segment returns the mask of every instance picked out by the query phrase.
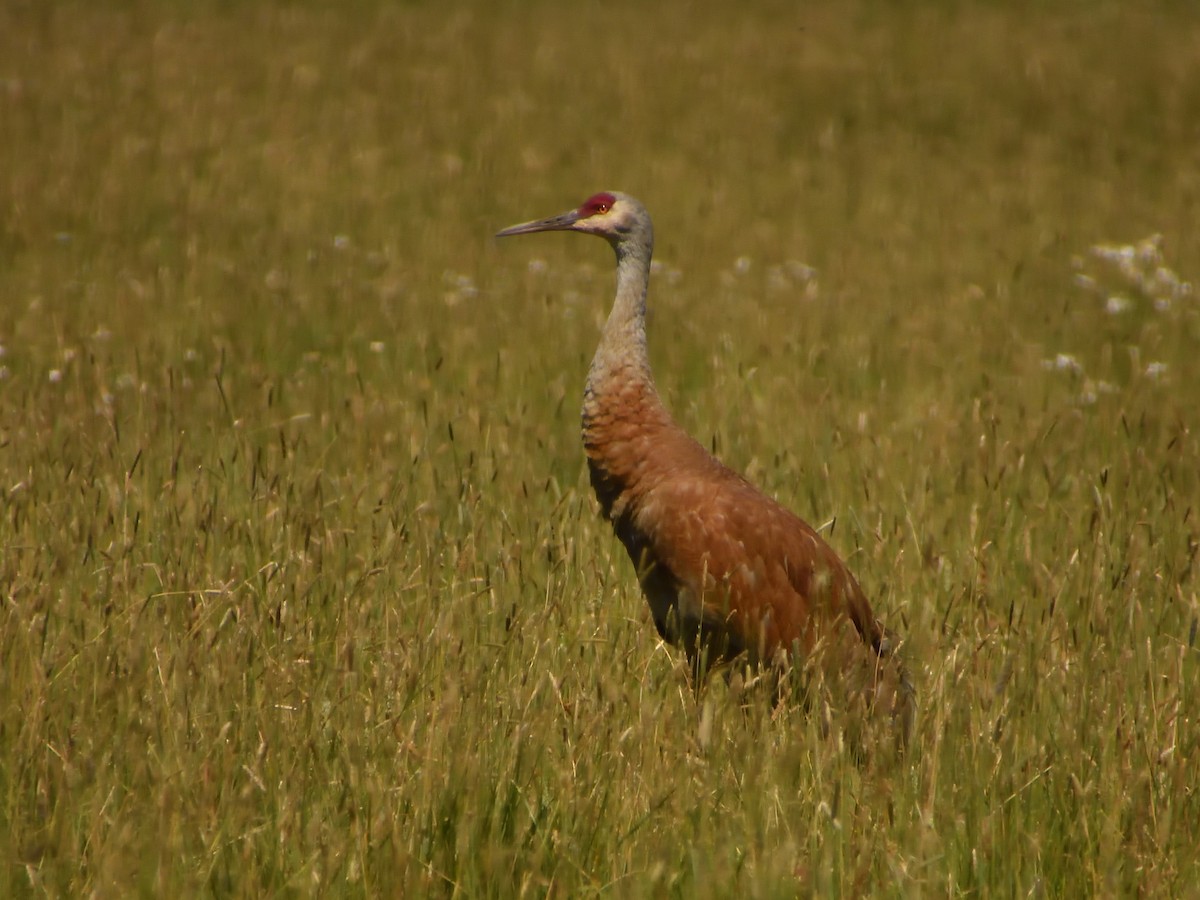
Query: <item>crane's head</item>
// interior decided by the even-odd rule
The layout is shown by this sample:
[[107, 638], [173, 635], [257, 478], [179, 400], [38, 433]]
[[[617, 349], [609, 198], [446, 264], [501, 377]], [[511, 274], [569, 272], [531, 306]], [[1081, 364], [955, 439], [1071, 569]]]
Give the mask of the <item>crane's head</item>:
[[618, 192], [601, 192], [592, 196], [576, 209], [551, 217], [515, 225], [498, 232], [497, 237], [525, 234], [547, 231], [574, 231], [604, 237], [620, 254], [627, 245], [637, 245], [649, 251], [653, 243], [652, 225], [648, 213], [640, 202], [631, 196]]

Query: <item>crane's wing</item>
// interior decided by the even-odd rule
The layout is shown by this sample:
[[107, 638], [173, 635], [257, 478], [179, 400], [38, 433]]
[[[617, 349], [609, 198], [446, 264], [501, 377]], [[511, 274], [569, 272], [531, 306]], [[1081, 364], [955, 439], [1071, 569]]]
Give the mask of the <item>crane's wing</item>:
[[738, 637], [743, 649], [767, 654], [797, 644], [808, 650], [825, 630], [838, 628], [843, 621], [852, 623], [865, 643], [877, 648], [883, 634], [858, 583], [832, 548], [806, 523], [707, 454], [704, 467], [686, 466], [664, 476], [642, 494], [632, 516], [635, 530], [643, 536], [635, 560], [645, 587], [661, 591], [673, 584], [681, 616], [714, 625], [722, 623]]

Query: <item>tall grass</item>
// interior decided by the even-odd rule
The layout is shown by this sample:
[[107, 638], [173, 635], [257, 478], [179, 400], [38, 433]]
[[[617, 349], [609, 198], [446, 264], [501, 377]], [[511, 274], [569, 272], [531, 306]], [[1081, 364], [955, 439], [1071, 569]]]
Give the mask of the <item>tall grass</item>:
[[[363, 1], [335, 10], [312, 4], [8, 4], [0, 13], [0, 800], [0, 896], [527, 895], [1197, 895], [1200, 479], [1200, 300], [1196, 298], [1200, 31], [1190, 6], [885, 4], [480, 4], [390, 6]], [[611, 291], [610, 256], [598, 243], [555, 237], [495, 248], [497, 227], [564, 209], [603, 187], [635, 192], [654, 213], [659, 236], [649, 338], [658, 381], [678, 419], [729, 462], [828, 533], [905, 645], [921, 698], [914, 748], [900, 767], [861, 767], [810, 718], [737, 702], [720, 683], [694, 695], [679, 655], [658, 644], [627, 563], [591, 501], [577, 436], [579, 385]]]

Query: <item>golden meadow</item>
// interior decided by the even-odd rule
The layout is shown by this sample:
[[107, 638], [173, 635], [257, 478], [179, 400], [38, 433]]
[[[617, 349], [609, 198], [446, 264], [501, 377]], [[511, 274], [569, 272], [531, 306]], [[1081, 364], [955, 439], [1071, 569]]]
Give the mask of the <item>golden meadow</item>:
[[[1200, 537], [1200, 230], [1200, 16], [1189, 3], [374, 3], [8, 3], [0, 11], [0, 888], [2, 896], [1198, 896]], [[912, 751], [900, 766], [862, 766], [801, 713], [737, 700], [720, 680], [694, 693], [679, 655], [658, 643], [628, 562], [593, 503], [578, 441], [578, 395], [612, 288], [611, 253], [597, 242], [554, 236], [496, 245], [498, 227], [566, 209], [601, 188], [635, 193], [654, 214], [658, 240], [649, 329], [656, 378], [677, 419], [734, 467], [826, 532], [905, 645], [921, 700]]]

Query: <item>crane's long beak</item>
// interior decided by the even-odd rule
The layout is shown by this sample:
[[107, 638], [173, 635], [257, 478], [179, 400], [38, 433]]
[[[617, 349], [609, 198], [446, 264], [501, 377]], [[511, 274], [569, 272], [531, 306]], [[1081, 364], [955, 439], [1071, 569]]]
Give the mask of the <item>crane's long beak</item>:
[[498, 232], [495, 237], [508, 236], [558, 230], [571, 230], [576, 222], [581, 218], [578, 210], [573, 210], [562, 214], [547, 218], [528, 222], [511, 226]]

